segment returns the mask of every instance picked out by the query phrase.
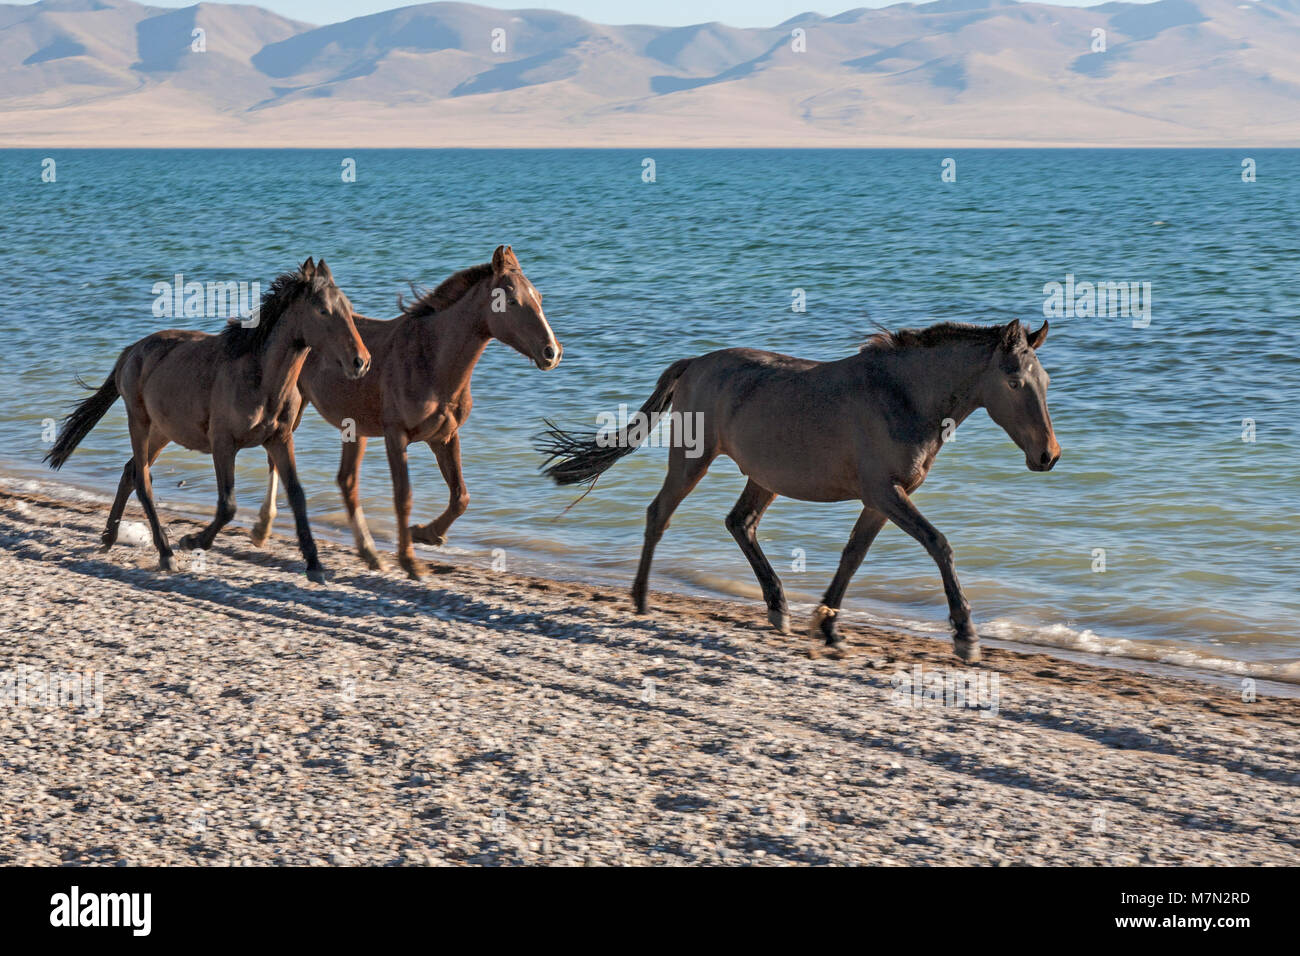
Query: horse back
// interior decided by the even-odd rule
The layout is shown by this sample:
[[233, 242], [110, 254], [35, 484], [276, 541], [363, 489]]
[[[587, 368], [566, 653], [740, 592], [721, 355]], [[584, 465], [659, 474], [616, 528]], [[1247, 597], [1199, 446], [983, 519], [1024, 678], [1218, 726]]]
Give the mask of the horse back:
[[777, 494], [808, 501], [834, 501], [860, 497], [865, 467], [878, 465], [890, 471], [906, 467], [913, 456], [890, 435], [893, 410], [888, 383], [864, 377], [861, 365], [841, 361], [823, 362], [753, 349], [728, 349], [699, 356], [682, 375], [673, 397], [673, 412], [698, 415], [707, 450], [730, 457], [746, 475]]
[[132, 383], [140, 383], [161, 373], [170, 379], [174, 370], [177, 375], [203, 379], [212, 375], [216, 359], [221, 355], [221, 344], [218, 336], [194, 330], [169, 329], [150, 334], [125, 349], [119, 361], [119, 388], [126, 396]]

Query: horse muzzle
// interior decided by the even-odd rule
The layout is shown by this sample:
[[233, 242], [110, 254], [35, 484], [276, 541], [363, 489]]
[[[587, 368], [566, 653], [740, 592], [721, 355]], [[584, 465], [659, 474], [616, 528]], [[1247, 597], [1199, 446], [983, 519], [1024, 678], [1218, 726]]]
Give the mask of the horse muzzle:
[[539, 370], [548, 371], [559, 365], [563, 354], [563, 347], [558, 343], [544, 345], [539, 355], [534, 358], [534, 363]]
[[1036, 461], [1027, 454], [1026, 462], [1029, 469], [1038, 472], [1046, 472], [1052, 470], [1061, 457], [1062, 450], [1058, 443], [1053, 439], [1051, 446], [1040, 454]]
[[371, 356], [367, 353], [363, 355], [357, 355], [352, 358], [350, 363], [345, 360], [341, 362], [345, 375], [350, 379], [359, 379], [365, 375], [369, 370], [371, 366]]

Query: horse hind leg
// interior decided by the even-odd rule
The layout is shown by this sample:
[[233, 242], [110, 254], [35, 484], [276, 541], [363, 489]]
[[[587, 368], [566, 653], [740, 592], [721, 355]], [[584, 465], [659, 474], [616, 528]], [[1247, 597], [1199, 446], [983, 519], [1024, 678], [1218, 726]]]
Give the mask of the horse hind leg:
[[713, 455], [704, 455], [694, 458], [687, 457], [684, 448], [674, 444], [670, 451], [668, 472], [662, 487], [647, 509], [645, 534], [642, 552], [631, 592], [637, 613], [644, 614], [647, 610], [648, 578], [655, 548], [669, 524], [672, 515], [681, 502], [693, 489], [707, 471], [713, 459]]
[[187, 534], [179, 541], [180, 550], [209, 550], [218, 534], [234, 517], [237, 511], [234, 487], [235, 479], [235, 460], [236, 452], [233, 443], [224, 443], [213, 448], [213, 460], [218, 488], [218, 499], [213, 520], [198, 534]]
[[781, 635], [790, 633], [790, 620], [786, 601], [780, 580], [762, 550], [757, 539], [757, 527], [765, 511], [777, 495], [750, 479], [740, 497], [726, 519], [726, 527], [735, 539], [751, 565], [760, 585], [768, 610], [768, 620]]
[[151, 475], [151, 465], [167, 441], [155, 438], [148, 424], [141, 422], [138, 418], [129, 422], [132, 443], [133, 459], [136, 464], [134, 485], [137, 496], [144, 510], [151, 529], [154, 544], [159, 553], [159, 570], [173, 572], [177, 570], [175, 559], [167, 534], [160, 521], [154, 502]]
[[258, 519], [250, 533], [250, 537], [253, 545], [259, 548], [263, 547], [269, 537], [274, 520], [277, 514], [278, 475], [274, 465], [268, 454], [268, 478], [266, 495], [260, 509]]
[[[125, 464], [114, 501], [109, 514], [104, 531], [101, 535], [101, 551], [108, 552], [117, 541], [122, 516], [131, 494], [136, 486], [136, 459], [133, 457]], [[149, 435], [146, 439], [149, 466], [153, 464], [167, 442], [156, 435]]]
[[101, 535], [101, 548], [102, 552], [108, 552], [117, 541], [121, 519], [127, 502], [134, 488], [136, 468], [135, 459], [131, 458], [124, 466], [118, 488], [104, 530]]

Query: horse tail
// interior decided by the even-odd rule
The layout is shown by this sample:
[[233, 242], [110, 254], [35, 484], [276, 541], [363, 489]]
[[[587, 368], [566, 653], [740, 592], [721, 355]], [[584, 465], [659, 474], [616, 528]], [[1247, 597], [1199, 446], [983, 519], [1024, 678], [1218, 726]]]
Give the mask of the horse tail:
[[[71, 413], [64, 418], [55, 445], [43, 459], [52, 469], [59, 470], [80, 443], [102, 418], [120, 395], [116, 381], [117, 367], [91, 396], [78, 403]], [[79, 384], [88, 390], [92, 388], [78, 379]]]
[[[547, 458], [541, 471], [561, 485], [593, 483], [618, 460], [635, 451], [658, 423], [659, 417], [671, 404], [677, 381], [694, 359], [682, 359], [669, 366], [661, 375], [652, 394], [641, 407], [635, 428], [631, 422], [614, 434], [602, 433], [591, 439], [583, 432], [562, 429], [549, 419], [544, 420], [548, 428], [535, 439], [535, 446]], [[634, 429], [640, 437], [628, 437]]]

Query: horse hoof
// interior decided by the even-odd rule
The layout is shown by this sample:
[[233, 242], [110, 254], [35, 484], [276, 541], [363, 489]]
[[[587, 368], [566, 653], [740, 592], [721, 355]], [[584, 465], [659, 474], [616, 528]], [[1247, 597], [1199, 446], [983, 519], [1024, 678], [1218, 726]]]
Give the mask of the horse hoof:
[[418, 561], [412, 557], [400, 556], [399, 561], [402, 568], [410, 579], [417, 580], [422, 576], [422, 569]]
[[115, 543], [115, 535], [112, 539], [107, 536], [103, 536], [101, 539], [100, 553], [108, 553], [112, 548]]
[[178, 570], [174, 556], [170, 554], [160, 557], [159, 566], [159, 571], [172, 573]]
[[807, 634], [812, 638], [823, 638], [827, 647], [834, 647], [843, 645], [843, 638], [837, 633], [836, 626], [838, 609], [830, 608], [825, 605], [819, 605], [815, 611]]
[[381, 571], [385, 569], [382, 561], [378, 554], [373, 551], [362, 550], [358, 553], [369, 569], [375, 571]]
[[978, 639], [954, 638], [953, 644], [955, 656], [968, 663], [978, 663], [982, 660], [981, 649]]
[[777, 632], [783, 635], [790, 635], [790, 619], [789, 615], [786, 611], [777, 609], [769, 609], [768, 614], [768, 620]]
[[259, 526], [253, 528], [250, 532], [250, 540], [254, 547], [261, 548], [264, 546], [269, 536], [269, 528], [264, 528]]
[[185, 534], [180, 540], [177, 546], [179, 550], [188, 551], [197, 549], [199, 545], [194, 534]]
[[435, 547], [442, 547], [445, 543], [445, 535], [441, 535], [433, 533], [429, 526], [410, 526], [409, 530], [413, 540], [420, 543]]
[[325, 584], [326, 580], [323, 567], [310, 567], [306, 570], [306, 574], [309, 580], [317, 584]]

